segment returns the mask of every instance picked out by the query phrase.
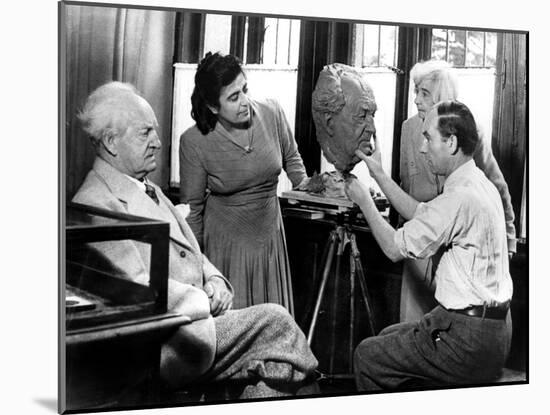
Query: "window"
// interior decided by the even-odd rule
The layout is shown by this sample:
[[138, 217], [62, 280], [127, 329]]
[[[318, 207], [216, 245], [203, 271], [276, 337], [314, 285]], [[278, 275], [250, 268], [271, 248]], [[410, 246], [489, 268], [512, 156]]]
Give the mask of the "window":
[[230, 43], [231, 23], [232, 17], [228, 15], [207, 14], [205, 20], [204, 53], [202, 53], [199, 59], [201, 59], [204, 54], [209, 51], [215, 52], [218, 51], [223, 54], [227, 54], [230, 53]]
[[[291, 128], [294, 133], [296, 110], [297, 72], [300, 29], [300, 21], [292, 19], [266, 18], [212, 14], [206, 14], [204, 20], [204, 46], [200, 56], [209, 51], [219, 51], [224, 54], [233, 53], [240, 57], [243, 62], [243, 68], [247, 76], [250, 96], [257, 99], [274, 98], [280, 103], [284, 110]], [[194, 125], [194, 120], [190, 117], [191, 107], [190, 99], [194, 85], [194, 79], [197, 63], [175, 63], [174, 95], [174, 110], [171, 145], [171, 163], [170, 186], [179, 187], [179, 138], [186, 129]], [[278, 193], [291, 189], [292, 185], [283, 170], [279, 179]]]
[[261, 59], [262, 64], [267, 65], [288, 66], [297, 70], [299, 46], [300, 25], [300, 21], [296, 20], [272, 18], [265, 18], [263, 45]]
[[397, 56], [397, 26], [376, 25], [368, 24], [354, 24], [352, 65], [358, 67], [395, 67]]
[[458, 30], [444, 29], [432, 29], [432, 58], [446, 60], [455, 67], [474, 68], [491, 68], [495, 66], [496, 58], [496, 33], [490, 32]]
[[[391, 173], [394, 126], [394, 119], [396, 92], [396, 76], [397, 42], [398, 26], [362, 24], [355, 24], [353, 29], [352, 46], [352, 64], [364, 77], [373, 90], [378, 109], [375, 115], [375, 123], [382, 154], [384, 171]], [[351, 172], [364, 183], [379, 191], [379, 187], [371, 177], [365, 164], [361, 162]], [[321, 154], [321, 172], [336, 170]]]

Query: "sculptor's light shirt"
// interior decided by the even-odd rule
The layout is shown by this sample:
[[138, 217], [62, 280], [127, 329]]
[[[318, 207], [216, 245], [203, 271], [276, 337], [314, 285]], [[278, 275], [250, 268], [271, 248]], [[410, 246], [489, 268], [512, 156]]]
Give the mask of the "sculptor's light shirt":
[[472, 159], [454, 171], [447, 179], [442, 194], [428, 202], [419, 204], [412, 219], [396, 232], [395, 241], [402, 255], [409, 258], [423, 258], [434, 256], [436, 286], [435, 299], [445, 307], [452, 309], [460, 309], [475, 305], [487, 304], [492, 305], [502, 304], [511, 299], [513, 288], [509, 271], [506, 229], [501, 198], [496, 188], [476, 166]]
[[[430, 169], [424, 154], [420, 152], [424, 139], [422, 132], [423, 121], [417, 114], [403, 122], [402, 126], [400, 160], [400, 171], [401, 187], [417, 201], [424, 202], [431, 200], [440, 193], [445, 181], [445, 177], [434, 175]], [[481, 169], [498, 190], [503, 203], [508, 241], [508, 250], [516, 253], [516, 233], [514, 223], [515, 217], [508, 186], [488, 143], [487, 144], [479, 131], [481, 137], [473, 157], [477, 167]]]

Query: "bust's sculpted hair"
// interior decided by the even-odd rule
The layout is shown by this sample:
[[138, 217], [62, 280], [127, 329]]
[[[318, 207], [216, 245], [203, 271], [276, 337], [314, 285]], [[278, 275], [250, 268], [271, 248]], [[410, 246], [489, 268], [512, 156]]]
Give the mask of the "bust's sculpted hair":
[[340, 64], [332, 64], [324, 67], [320, 74], [315, 88], [312, 94], [312, 116], [317, 129], [326, 127], [323, 120], [325, 113], [335, 114], [339, 113], [345, 104], [345, 97], [341, 85], [341, 76], [343, 69]]

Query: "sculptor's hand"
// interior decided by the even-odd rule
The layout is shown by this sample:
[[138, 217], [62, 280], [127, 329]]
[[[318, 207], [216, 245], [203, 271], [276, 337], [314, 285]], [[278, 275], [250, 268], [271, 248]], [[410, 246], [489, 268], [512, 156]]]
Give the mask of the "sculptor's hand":
[[345, 191], [348, 198], [361, 207], [367, 199], [371, 197], [369, 189], [354, 176], [351, 176], [346, 179], [345, 187]]
[[296, 186], [295, 186], [293, 190], [305, 191], [308, 189], [308, 185], [310, 181], [311, 178], [310, 177], [306, 177]]
[[231, 308], [232, 304], [233, 294], [229, 290], [226, 285], [224, 280], [213, 275], [204, 286], [204, 290], [208, 297], [210, 302], [210, 308], [212, 316], [216, 316], [222, 314], [227, 310]]
[[370, 175], [374, 178], [379, 174], [383, 172], [382, 164], [382, 160], [379, 142], [376, 134], [373, 135], [374, 145], [374, 151], [368, 156], [360, 150], [356, 150], [355, 153], [357, 156], [365, 162], [369, 170]]

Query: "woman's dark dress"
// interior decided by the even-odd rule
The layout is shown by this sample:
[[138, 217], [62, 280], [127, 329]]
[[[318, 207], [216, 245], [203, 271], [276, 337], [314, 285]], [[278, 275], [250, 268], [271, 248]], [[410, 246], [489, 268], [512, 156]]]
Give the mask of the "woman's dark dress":
[[214, 130], [204, 136], [195, 125], [183, 133], [180, 140], [180, 181], [182, 201], [190, 204], [190, 213], [187, 220], [209, 259], [232, 283], [235, 294], [232, 307], [237, 308], [268, 302], [284, 305], [292, 314], [293, 310], [292, 286], [283, 225], [277, 194], [278, 177], [283, 167], [294, 187], [306, 177], [305, 169], [294, 138], [282, 109], [276, 101], [259, 102], [250, 100], [252, 122], [249, 133], [250, 151], [236, 143], [224, 127], [218, 122]]

